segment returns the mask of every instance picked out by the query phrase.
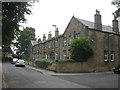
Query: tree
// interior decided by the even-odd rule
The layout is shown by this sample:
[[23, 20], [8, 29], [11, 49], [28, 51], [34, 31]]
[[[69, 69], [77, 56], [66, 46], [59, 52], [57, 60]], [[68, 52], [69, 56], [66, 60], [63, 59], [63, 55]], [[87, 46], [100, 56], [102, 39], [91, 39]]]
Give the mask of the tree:
[[118, 18], [120, 15], [120, 0], [114, 0], [110, 3], [112, 3], [112, 5], [114, 5], [118, 7], [118, 9], [114, 12], [115, 14], [115, 18]]
[[35, 40], [35, 29], [31, 27], [25, 27], [27, 28], [23, 29], [24, 30], [20, 32], [20, 36], [18, 38], [18, 42], [16, 44], [19, 50], [19, 53], [23, 55], [24, 57], [25, 58], [30, 56], [29, 46], [30, 48], [29, 44], [30, 46], [30, 41], [33, 40]]
[[72, 40], [70, 52], [71, 52], [71, 58], [74, 60], [82, 62], [87, 61], [87, 59], [93, 55], [93, 50], [92, 46], [90, 42], [84, 38], [78, 38], [80, 39], [76, 39]]
[[[26, 21], [25, 17], [25, 13], [26, 14], [30, 15], [31, 13], [30, 9], [29, 7], [33, 6], [33, 4], [32, 0], [31, 0], [28, 2], [2, 2], [2, 43], [4, 47], [5, 45], [8, 46], [12, 43], [12, 40], [16, 37], [20, 30], [19, 29], [19, 24], [20, 22], [24, 22]], [[34, 1], [36, 0], [33, 0]]]
[[[2, 11], [0, 9], [0, 48], [2, 45]], [[0, 1], [0, 5], [3, 5], [1, 3]]]

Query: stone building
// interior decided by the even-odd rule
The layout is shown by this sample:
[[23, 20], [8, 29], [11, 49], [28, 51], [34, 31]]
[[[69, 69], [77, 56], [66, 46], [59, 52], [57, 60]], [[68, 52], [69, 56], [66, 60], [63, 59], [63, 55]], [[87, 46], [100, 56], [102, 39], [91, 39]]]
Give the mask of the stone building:
[[[70, 59], [70, 46], [71, 42], [73, 39], [83, 37], [91, 41], [94, 48], [94, 56], [92, 57], [88, 60], [88, 64], [93, 66], [95, 68], [97, 65], [98, 67], [98, 71], [99, 69], [99, 66], [102, 67], [101, 69], [105, 67], [106, 67], [106, 65], [110, 67], [116, 66], [119, 62], [117, 61], [120, 61], [120, 33], [118, 27], [118, 20], [114, 19], [112, 22], [113, 24], [112, 28], [111, 26], [102, 25], [102, 21], [100, 13], [100, 11], [96, 10], [96, 14], [94, 16], [94, 21], [96, 22], [86, 21], [88, 20], [79, 19], [73, 16], [70, 21], [68, 25], [63, 34], [59, 35], [59, 32], [57, 27], [55, 31], [55, 35], [53, 38], [51, 32], [49, 32], [48, 37], [48, 39], [46, 39], [45, 33], [43, 36], [43, 40], [38, 40], [37, 44], [34, 40], [34, 43], [36, 43], [36, 44], [32, 44], [32, 57], [33, 59], [40, 58], [53, 59], [57, 60]], [[33, 41], [31, 42], [33, 43]]]

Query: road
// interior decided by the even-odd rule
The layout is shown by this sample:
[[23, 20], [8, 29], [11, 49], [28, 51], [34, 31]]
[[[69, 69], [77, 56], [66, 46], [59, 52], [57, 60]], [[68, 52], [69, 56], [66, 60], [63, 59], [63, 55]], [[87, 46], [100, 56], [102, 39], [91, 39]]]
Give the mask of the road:
[[41, 73], [31, 69], [27, 67], [15, 67], [14, 64], [7, 63], [3, 63], [3, 71], [7, 79], [6, 81], [8, 82], [6, 83], [9, 89], [10, 88], [86, 88], [88, 87], [78, 84], [76, 84], [76, 83], [61, 79], [53, 76], [41, 74]]
[[[81, 75], [69, 75], [69, 77], [66, 75], [59, 75], [55, 76], [58, 77], [62, 79], [70, 81], [81, 85], [85, 85], [92, 88], [118, 88], [118, 85], [120, 81], [120, 75], [112, 73], [113, 72], [106, 73], [102, 72], [104, 73], [99, 72], [101, 73], [89, 73]], [[119, 87], [120, 89], [120, 86]]]
[[43, 74], [34, 70], [30, 69], [32, 68], [24, 67], [15, 67], [14, 64], [6, 63], [4, 63], [3, 66], [3, 70], [7, 78], [6, 82], [7, 80], [7, 86], [10, 88], [118, 88], [118, 82], [119, 78], [118, 74], [110, 73], [88, 73], [77, 75], [58, 75], [52, 76], [45, 74]]

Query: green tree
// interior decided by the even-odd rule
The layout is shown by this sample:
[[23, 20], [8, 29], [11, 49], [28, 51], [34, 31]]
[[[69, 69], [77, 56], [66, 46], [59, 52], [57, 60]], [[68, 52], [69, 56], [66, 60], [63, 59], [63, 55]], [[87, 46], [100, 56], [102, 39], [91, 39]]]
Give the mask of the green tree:
[[27, 2], [2, 2], [2, 44], [3, 46], [7, 46], [11, 44], [13, 39], [15, 38], [20, 30], [19, 29], [19, 25], [20, 27], [19, 23], [21, 22], [25, 22], [26, 21], [25, 16], [26, 14], [30, 15], [31, 14], [30, 7], [33, 6], [33, 1], [34, 1], [36, 0], [31, 0]]
[[80, 39], [76, 39], [72, 40], [70, 52], [71, 52], [71, 58], [74, 60], [81, 62], [87, 61], [87, 59], [93, 55], [93, 48], [90, 42], [89, 41], [89, 40], [84, 39], [86, 38], [78, 38]]
[[115, 14], [115, 18], [118, 18], [120, 15], [120, 0], [114, 0], [110, 3], [112, 3], [112, 5], [114, 5], [118, 7], [118, 9], [114, 12]]
[[20, 37], [19, 35], [18, 42], [16, 44], [18, 48], [20, 55], [21, 53], [23, 57], [26, 58], [30, 56], [30, 50], [29, 52], [30, 42], [31, 40], [35, 40], [35, 29], [31, 27], [25, 27], [27, 28], [23, 29], [24, 30], [20, 32]]

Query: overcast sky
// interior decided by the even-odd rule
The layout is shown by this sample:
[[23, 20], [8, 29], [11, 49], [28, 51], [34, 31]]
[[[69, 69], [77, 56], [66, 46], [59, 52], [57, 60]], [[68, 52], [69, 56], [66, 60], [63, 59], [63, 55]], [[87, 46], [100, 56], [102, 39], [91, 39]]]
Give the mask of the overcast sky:
[[113, 0], [39, 0], [39, 2], [36, 2], [32, 8], [32, 10], [31, 8], [33, 14], [29, 16], [26, 16], [27, 20], [28, 20], [26, 24], [23, 25], [26, 26], [35, 28], [36, 32], [36, 37], [38, 37], [38, 36], [42, 38], [44, 33], [47, 37], [50, 30], [51, 31], [53, 35], [51, 36], [54, 36], [54, 34], [55, 28], [51, 26], [56, 24], [59, 29], [59, 33], [62, 34], [65, 30], [69, 22], [73, 15], [78, 18], [83, 19], [94, 22], [94, 18], [95, 10], [97, 9], [99, 10], [101, 15], [102, 15], [102, 24], [107, 25], [113, 26], [112, 25], [113, 16], [112, 14], [117, 8], [113, 5], [111, 5], [111, 1]]

